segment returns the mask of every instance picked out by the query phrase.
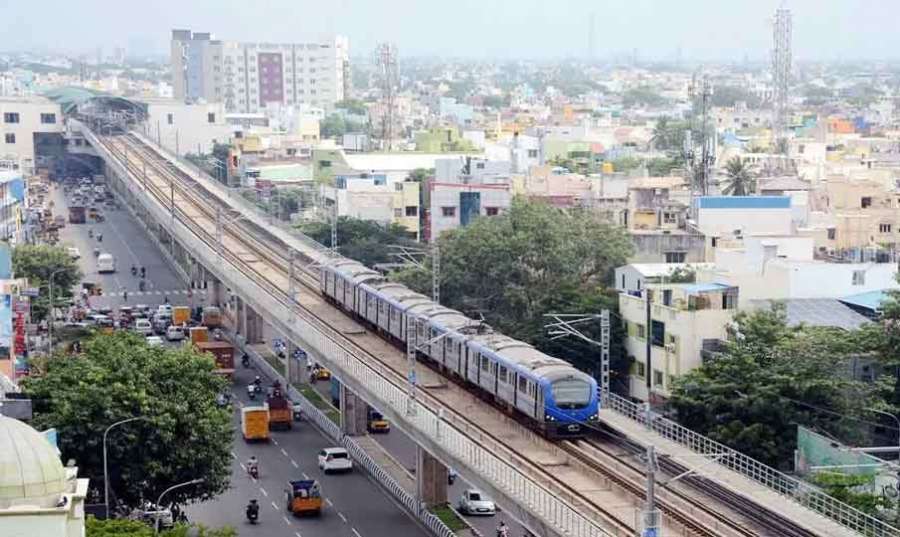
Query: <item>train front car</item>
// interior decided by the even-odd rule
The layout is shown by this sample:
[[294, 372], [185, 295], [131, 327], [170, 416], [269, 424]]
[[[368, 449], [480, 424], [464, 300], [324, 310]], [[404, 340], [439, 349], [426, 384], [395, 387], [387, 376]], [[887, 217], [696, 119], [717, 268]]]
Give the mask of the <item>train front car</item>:
[[551, 438], [583, 438], [596, 424], [598, 420], [599, 401], [596, 379], [569, 366], [559, 366], [542, 370], [541, 388], [543, 392], [544, 408], [544, 424], [546, 435]]

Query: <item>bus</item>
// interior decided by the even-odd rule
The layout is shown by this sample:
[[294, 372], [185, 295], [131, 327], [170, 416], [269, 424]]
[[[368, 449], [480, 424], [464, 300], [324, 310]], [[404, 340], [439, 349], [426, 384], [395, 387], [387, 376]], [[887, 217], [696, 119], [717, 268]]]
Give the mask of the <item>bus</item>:
[[97, 258], [97, 269], [99, 273], [113, 273], [116, 271], [116, 267], [115, 258], [111, 254], [107, 253], [101, 253]]

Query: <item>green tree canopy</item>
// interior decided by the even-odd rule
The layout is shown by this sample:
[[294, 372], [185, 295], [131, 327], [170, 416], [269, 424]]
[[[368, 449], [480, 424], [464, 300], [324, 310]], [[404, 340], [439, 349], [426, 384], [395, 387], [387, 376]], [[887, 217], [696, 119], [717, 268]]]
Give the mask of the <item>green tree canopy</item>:
[[[88, 515], [85, 524], [86, 537], [154, 537], [154, 529], [149, 525], [141, 521], [125, 519], [112, 519], [102, 520]], [[196, 525], [176, 524], [175, 527], [161, 532], [161, 537], [186, 537], [191, 534], [200, 537], [237, 537], [238, 533], [234, 528], [228, 527], [213, 529], [208, 528], [202, 525]]]
[[[387, 263], [399, 261], [390, 255], [393, 250], [389, 247], [393, 245], [416, 246], [415, 242], [409, 238], [407, 231], [402, 225], [395, 223], [385, 225], [375, 221], [359, 219], [345, 216], [338, 219], [337, 229], [338, 249], [342, 255], [360, 262], [370, 267], [380, 263]], [[331, 224], [327, 222], [311, 222], [299, 225], [301, 231], [323, 245], [330, 246], [331, 236]]]
[[[508, 210], [499, 216], [479, 218], [465, 227], [446, 232], [440, 236], [442, 304], [460, 310], [477, 319], [481, 313], [489, 324], [506, 335], [550, 348], [543, 334], [544, 314], [552, 312], [598, 313], [602, 307], [614, 307], [615, 300], [607, 297], [604, 287], [611, 279], [613, 269], [624, 263], [632, 250], [631, 242], [624, 230], [603, 221], [590, 212], [561, 210], [544, 203], [516, 198]], [[397, 273], [396, 278], [424, 294], [430, 294], [431, 284], [430, 259], [424, 269], [411, 269]], [[593, 364], [596, 360], [596, 348], [576, 356], [566, 356], [574, 362]]]
[[102, 441], [104, 429], [116, 421], [138, 416], [149, 419], [118, 426], [108, 437], [110, 487], [125, 506], [136, 507], [142, 499], [154, 499], [171, 485], [199, 478], [206, 480], [203, 484], [177, 489], [166, 496], [174, 503], [211, 498], [227, 489], [230, 474], [232, 433], [231, 414], [216, 405], [215, 398], [227, 385], [226, 380], [214, 374], [214, 361], [210, 355], [197, 353], [187, 346], [179, 348], [149, 347], [139, 335], [120, 332], [110, 335], [98, 335], [85, 342], [82, 356], [75, 359], [62, 356], [50, 358], [44, 375], [23, 380], [25, 392], [33, 399], [35, 428], [56, 428], [59, 432], [59, 446], [64, 460], [75, 459], [82, 474], [96, 484], [103, 484]]
[[345, 99], [334, 104], [335, 108], [342, 108], [347, 110], [351, 113], [357, 115], [367, 115], [367, 108], [364, 102], [360, 100], [356, 99]]
[[27, 278], [30, 286], [40, 288], [40, 296], [32, 301], [32, 318], [37, 321], [44, 319], [47, 315], [49, 303], [49, 284], [51, 275], [55, 274], [53, 278], [53, 287], [54, 301], [57, 306], [67, 303], [72, 296], [73, 287], [81, 280], [82, 274], [76, 262], [68, 253], [64, 247], [44, 245], [23, 245], [14, 248], [12, 254], [13, 274], [18, 278]]
[[846, 358], [854, 354], [863, 354], [874, 349], [871, 327], [850, 332], [833, 329], [788, 326], [783, 305], [769, 310], [741, 313], [736, 316], [731, 340], [720, 354], [676, 380], [670, 401], [680, 423], [774, 467], [789, 469], [793, 467], [793, 454], [796, 447], [796, 425], [800, 424], [857, 442], [861, 433], [857, 423], [841, 416], [865, 416], [865, 406], [878, 406], [881, 396], [877, 386], [854, 381], [846, 372]]
[[627, 108], [638, 106], [660, 106], [666, 103], [666, 99], [652, 88], [648, 86], [642, 86], [625, 91], [622, 97], [623, 105]]

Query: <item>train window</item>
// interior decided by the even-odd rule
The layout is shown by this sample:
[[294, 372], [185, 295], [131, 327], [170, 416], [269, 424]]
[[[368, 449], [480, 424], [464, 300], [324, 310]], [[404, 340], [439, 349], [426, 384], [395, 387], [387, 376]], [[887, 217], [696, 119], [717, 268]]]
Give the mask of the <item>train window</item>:
[[487, 357], [483, 356], [481, 356], [481, 368], [484, 372], [489, 370], [489, 361]]
[[452, 351], [453, 342], [452, 341], [450, 338], [446, 338], [445, 341], [445, 348], [451, 351]]
[[519, 391], [524, 393], [528, 391], [528, 384], [529, 386], [528, 380], [524, 377], [519, 377], [518, 382], [518, 387]]
[[503, 366], [499, 366], [499, 370], [498, 377], [499, 380], [504, 383], [508, 383], [507, 372], [507, 368]]

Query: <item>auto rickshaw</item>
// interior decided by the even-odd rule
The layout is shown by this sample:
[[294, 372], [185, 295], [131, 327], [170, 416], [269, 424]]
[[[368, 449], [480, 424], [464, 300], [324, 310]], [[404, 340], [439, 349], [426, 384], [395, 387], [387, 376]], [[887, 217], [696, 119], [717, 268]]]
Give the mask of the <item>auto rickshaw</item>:
[[285, 489], [287, 510], [296, 516], [307, 514], [312, 514], [317, 515], [321, 514], [322, 504], [322, 500], [320, 486], [316, 480], [301, 480], [297, 481], [289, 481], [289, 487]]

